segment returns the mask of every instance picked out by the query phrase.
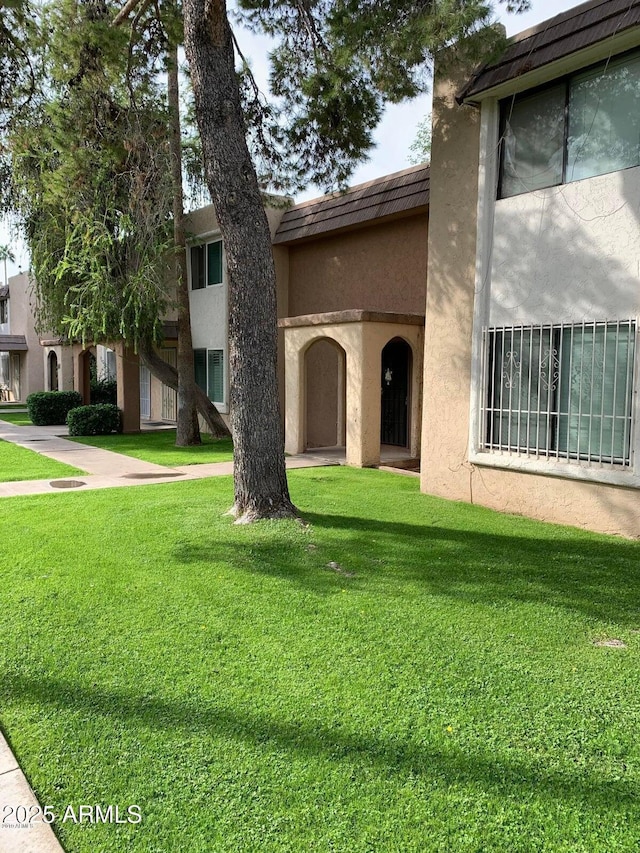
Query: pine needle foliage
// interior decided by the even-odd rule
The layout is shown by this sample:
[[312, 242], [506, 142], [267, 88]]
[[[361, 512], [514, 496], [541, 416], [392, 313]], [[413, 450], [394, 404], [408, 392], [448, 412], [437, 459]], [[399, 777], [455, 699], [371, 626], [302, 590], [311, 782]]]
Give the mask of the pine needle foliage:
[[[373, 143], [373, 135], [387, 103], [395, 103], [414, 97], [428, 88], [434, 55], [456, 44], [455, 54], [465, 53], [466, 61], [482, 58], [505, 43], [488, 25], [493, 21], [494, 4], [480, 0], [285, 0], [238, 0], [235, 18], [251, 30], [271, 37], [276, 44], [270, 55], [270, 90], [275, 99], [263, 104], [262, 137], [253, 130], [251, 141], [260, 181], [270, 180], [276, 188], [306, 187], [310, 182], [326, 189], [345, 185], [356, 165], [366, 160]], [[245, 112], [253, 121], [259, 110], [248, 86], [244, 87]], [[500, 0], [511, 11], [524, 11], [529, 5], [528, 0]]]

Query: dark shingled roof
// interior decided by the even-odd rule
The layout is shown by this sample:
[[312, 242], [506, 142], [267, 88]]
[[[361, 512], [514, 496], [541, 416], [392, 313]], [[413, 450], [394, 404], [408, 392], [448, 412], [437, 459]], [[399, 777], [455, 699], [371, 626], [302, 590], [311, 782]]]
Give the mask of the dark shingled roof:
[[25, 336], [23, 335], [0, 335], [0, 352], [17, 351], [27, 351], [28, 349]]
[[299, 204], [285, 212], [275, 235], [274, 244], [287, 243], [324, 234], [335, 230], [410, 211], [427, 210], [429, 202], [429, 165], [423, 164], [348, 189], [345, 193], [337, 193]]
[[472, 100], [473, 96], [588, 47], [640, 24], [640, 0], [590, 0], [515, 36], [500, 58], [480, 68], [458, 95], [458, 101]]
[[0, 299], [4, 299], [9, 297], [9, 287], [10, 286], [6, 285], [4, 286], [0, 286]]

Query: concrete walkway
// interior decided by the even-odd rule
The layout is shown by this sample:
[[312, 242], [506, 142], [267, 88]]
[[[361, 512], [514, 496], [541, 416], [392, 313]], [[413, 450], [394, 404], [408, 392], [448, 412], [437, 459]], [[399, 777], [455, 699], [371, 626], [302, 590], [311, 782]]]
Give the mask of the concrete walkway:
[[[61, 478], [0, 483], [0, 497], [52, 493], [58, 493], [62, 490], [86, 490], [200, 479], [215, 476], [233, 474], [233, 462], [210, 463], [173, 467], [167, 467], [114, 452], [71, 441], [63, 436], [68, 433], [67, 426], [16, 426], [0, 420], [0, 438], [86, 472], [85, 474]], [[286, 459], [287, 468], [315, 467], [336, 464], [335, 460], [315, 454], [303, 454]]]
[[50, 825], [41, 820], [42, 812], [39, 804], [5, 739], [0, 732], [0, 821], [0, 852], [5, 853], [64, 853]]

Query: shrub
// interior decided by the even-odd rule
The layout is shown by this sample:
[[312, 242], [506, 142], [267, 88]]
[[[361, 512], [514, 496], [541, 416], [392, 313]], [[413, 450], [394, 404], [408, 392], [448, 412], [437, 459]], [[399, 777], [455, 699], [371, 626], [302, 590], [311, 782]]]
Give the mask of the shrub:
[[106, 435], [115, 432], [121, 432], [121, 412], [116, 405], [108, 404], [94, 404], [77, 407], [70, 411], [67, 417], [67, 421], [70, 436], [77, 436]]
[[116, 405], [117, 401], [117, 381], [114, 379], [104, 379], [92, 379], [90, 383], [90, 400], [91, 404], [107, 404]]
[[76, 391], [52, 391], [48, 392], [36, 392], [29, 395], [26, 401], [30, 419], [34, 425], [58, 425], [65, 424], [68, 412], [82, 404], [82, 396]]

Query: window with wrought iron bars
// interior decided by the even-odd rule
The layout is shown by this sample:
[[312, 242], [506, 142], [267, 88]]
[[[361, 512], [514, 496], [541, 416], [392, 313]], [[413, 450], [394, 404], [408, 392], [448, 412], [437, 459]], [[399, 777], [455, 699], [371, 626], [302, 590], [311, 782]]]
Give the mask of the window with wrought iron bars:
[[515, 326], [484, 328], [483, 333], [483, 401], [479, 443], [481, 450], [514, 452], [530, 456], [574, 460], [627, 467], [632, 463], [633, 402], [636, 341], [636, 321], [631, 319], [611, 322], [585, 322], [577, 324]]

